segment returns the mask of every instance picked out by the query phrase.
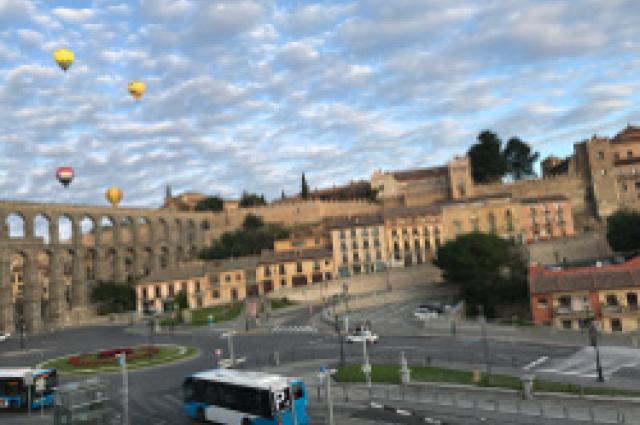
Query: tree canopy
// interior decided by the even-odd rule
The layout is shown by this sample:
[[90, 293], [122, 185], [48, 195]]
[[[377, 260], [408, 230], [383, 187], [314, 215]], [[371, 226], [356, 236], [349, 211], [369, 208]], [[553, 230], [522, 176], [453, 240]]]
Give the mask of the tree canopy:
[[264, 249], [271, 249], [276, 239], [283, 239], [289, 237], [289, 230], [284, 226], [277, 224], [264, 224], [262, 218], [251, 214], [245, 217], [242, 228], [229, 232], [223, 233], [219, 239], [213, 242], [212, 246], [201, 250], [200, 255], [200, 259], [221, 259], [259, 254]]
[[503, 153], [507, 167], [506, 171], [515, 181], [523, 178], [536, 176], [533, 167], [539, 156], [539, 152], [532, 152], [531, 147], [526, 143], [517, 137], [513, 137], [508, 141]]
[[98, 304], [98, 314], [122, 313], [135, 310], [135, 303], [136, 295], [133, 283], [100, 282], [92, 288], [91, 297], [92, 302]]
[[242, 207], [263, 206], [267, 204], [267, 203], [263, 194], [257, 195], [259, 194], [249, 193], [245, 191], [243, 193], [238, 206]]
[[301, 180], [301, 198], [305, 200], [308, 199], [309, 195], [309, 188], [308, 183], [306, 180], [305, 174], [303, 172]]
[[496, 133], [485, 129], [477, 137], [478, 142], [470, 147], [467, 154], [470, 160], [473, 179], [477, 183], [488, 183], [500, 181], [502, 177], [508, 174], [515, 180], [535, 176], [533, 167], [539, 156], [539, 152], [533, 152], [528, 144], [517, 137], [511, 137], [503, 150], [502, 142]]
[[197, 202], [195, 209], [197, 211], [214, 211], [214, 212], [223, 210], [224, 203], [223, 199], [217, 196], [209, 196]]
[[623, 252], [640, 250], [640, 213], [634, 211], [622, 209], [616, 212], [607, 218], [607, 239], [610, 246], [614, 251]]
[[502, 154], [502, 142], [496, 133], [486, 130], [480, 133], [477, 138], [478, 142], [470, 147], [468, 154], [470, 160], [473, 178], [476, 183], [486, 183], [498, 181], [502, 178], [507, 170], [506, 160]]
[[459, 236], [454, 240], [448, 242], [438, 249], [436, 265], [442, 269], [446, 280], [460, 286], [462, 296], [471, 312], [479, 305], [484, 306], [484, 310], [489, 317], [495, 315], [495, 304], [520, 302], [526, 299], [528, 294], [527, 283], [527, 271], [526, 264], [520, 253], [508, 242], [495, 235], [476, 232]]

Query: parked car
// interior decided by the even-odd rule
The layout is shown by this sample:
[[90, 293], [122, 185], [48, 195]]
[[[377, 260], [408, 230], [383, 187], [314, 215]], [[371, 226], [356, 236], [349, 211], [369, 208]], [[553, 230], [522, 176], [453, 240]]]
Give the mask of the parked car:
[[414, 314], [415, 317], [421, 320], [425, 320], [437, 318], [439, 317], [439, 315], [444, 313], [448, 310], [442, 304], [438, 303], [426, 303], [420, 305], [415, 309]]
[[11, 335], [8, 333], [0, 333], [0, 342], [7, 340]]

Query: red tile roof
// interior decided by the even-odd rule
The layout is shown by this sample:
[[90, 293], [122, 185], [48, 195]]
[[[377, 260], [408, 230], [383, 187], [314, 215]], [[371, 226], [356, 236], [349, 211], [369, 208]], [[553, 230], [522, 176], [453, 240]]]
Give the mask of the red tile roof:
[[529, 285], [531, 293], [539, 293], [599, 290], [633, 287], [640, 287], [640, 257], [636, 257], [624, 263], [611, 265], [566, 268], [558, 270], [551, 269], [540, 266], [531, 266], [529, 272]]

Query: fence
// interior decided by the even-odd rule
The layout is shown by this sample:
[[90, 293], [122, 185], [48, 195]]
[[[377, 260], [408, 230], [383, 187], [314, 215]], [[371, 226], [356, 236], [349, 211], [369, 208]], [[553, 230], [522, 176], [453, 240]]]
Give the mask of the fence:
[[[557, 396], [532, 400], [522, 400], [515, 392], [503, 390], [474, 390], [438, 385], [420, 385], [398, 386], [373, 385], [369, 390], [365, 385], [333, 384], [331, 398], [334, 403], [349, 403], [353, 404], [375, 402], [403, 407], [406, 412], [427, 407], [434, 413], [438, 412], [437, 408], [452, 409], [465, 415], [478, 418], [492, 414], [499, 417], [512, 416], [525, 416], [542, 419], [567, 420], [594, 423], [640, 424], [640, 405], [623, 402], [621, 406], [607, 401], [596, 401], [592, 399], [566, 398], [559, 400]], [[324, 388], [316, 383], [308, 384], [311, 403], [326, 403]]]

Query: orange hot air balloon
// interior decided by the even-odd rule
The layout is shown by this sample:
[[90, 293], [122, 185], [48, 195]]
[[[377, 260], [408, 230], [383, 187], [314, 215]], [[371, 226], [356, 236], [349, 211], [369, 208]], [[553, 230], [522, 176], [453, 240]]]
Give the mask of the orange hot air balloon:
[[118, 206], [119, 202], [121, 201], [123, 197], [123, 193], [121, 189], [117, 187], [111, 187], [106, 190], [105, 195], [107, 201], [111, 203], [114, 208]]
[[133, 97], [137, 100], [138, 100], [144, 95], [146, 88], [145, 84], [143, 82], [139, 81], [135, 80], [137, 81], [133, 81], [128, 84], [128, 90], [132, 97]]

